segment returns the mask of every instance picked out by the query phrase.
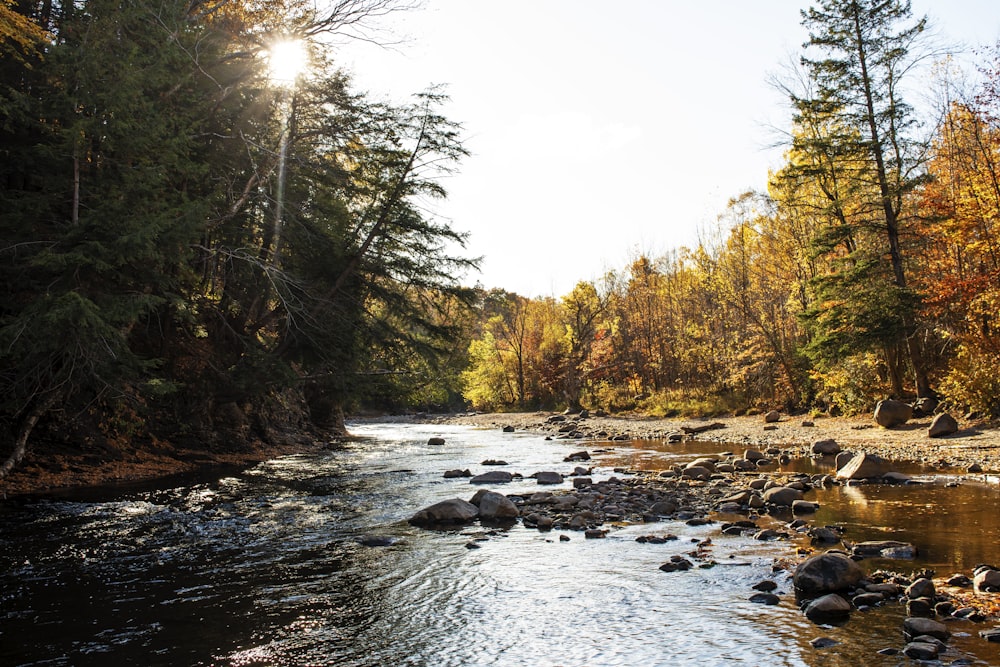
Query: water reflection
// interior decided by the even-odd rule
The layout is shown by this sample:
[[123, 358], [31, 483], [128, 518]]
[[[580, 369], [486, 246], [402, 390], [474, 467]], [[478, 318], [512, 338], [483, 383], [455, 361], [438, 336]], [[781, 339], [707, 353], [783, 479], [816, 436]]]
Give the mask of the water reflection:
[[[717, 535], [717, 527], [667, 523], [624, 527], [597, 541], [569, 532], [570, 541], [519, 526], [488, 535], [477, 550], [465, 547], [482, 529], [436, 532], [414, 529], [404, 521], [415, 509], [448, 497], [473, 495], [467, 480], [444, 480], [443, 470], [468, 467], [479, 473], [486, 458], [507, 459], [510, 471], [573, 470], [562, 458], [582, 446], [523, 434], [503, 434], [456, 427], [362, 425], [355, 430], [369, 439], [316, 455], [283, 458], [220, 479], [36, 501], [0, 504], [0, 664], [27, 665], [420, 665], [747, 664], [800, 665], [867, 664], [875, 649], [899, 645], [899, 608], [883, 609], [853, 618], [844, 628], [826, 629], [808, 623], [796, 609], [785, 576], [770, 571], [774, 556], [787, 553], [790, 545]], [[823, 492], [818, 522], [846, 524], [851, 540], [884, 538], [882, 527], [907, 525], [893, 536], [922, 546], [921, 563], [962, 567], [986, 555], [999, 525], [995, 487], [924, 487], [839, 487]], [[691, 443], [673, 451], [640, 443], [633, 449], [615, 442], [615, 449], [595, 457], [595, 479], [611, 476], [613, 468], [678, 462], [720, 450], [719, 444]], [[658, 565], [710, 535], [717, 567], [667, 574]], [[786, 602], [767, 608], [748, 602], [753, 583], [776, 576]], [[497, 489], [507, 493], [531, 493], [539, 487], [528, 477]], [[637, 543], [636, 536], [675, 533], [680, 539], [659, 545]], [[842, 643], [822, 653], [807, 642], [824, 633]], [[367, 534], [394, 538], [392, 546], [371, 548], [357, 541]], [[430, 435], [444, 436], [445, 446], [427, 446]]]

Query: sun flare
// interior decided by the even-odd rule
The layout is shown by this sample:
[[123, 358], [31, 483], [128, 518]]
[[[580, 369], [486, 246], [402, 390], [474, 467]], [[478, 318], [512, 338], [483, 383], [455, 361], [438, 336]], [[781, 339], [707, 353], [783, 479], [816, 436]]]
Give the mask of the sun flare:
[[270, 80], [278, 85], [287, 86], [293, 85], [298, 77], [307, 68], [308, 56], [304, 42], [293, 39], [288, 39], [273, 43], [268, 51], [267, 61]]

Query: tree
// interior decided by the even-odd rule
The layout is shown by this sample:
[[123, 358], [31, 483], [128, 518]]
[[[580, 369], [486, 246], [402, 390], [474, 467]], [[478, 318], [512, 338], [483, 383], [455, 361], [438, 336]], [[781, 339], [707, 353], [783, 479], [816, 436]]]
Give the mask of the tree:
[[930, 394], [918, 339], [916, 316], [919, 300], [908, 282], [902, 233], [908, 221], [908, 197], [923, 180], [924, 146], [914, 138], [915, 122], [912, 108], [902, 99], [901, 84], [919, 58], [913, 55], [927, 26], [926, 18], [910, 23], [910, 3], [899, 0], [823, 0], [802, 14], [810, 35], [802, 62], [815, 91], [804, 96], [792, 95], [799, 132], [793, 141], [793, 148], [809, 157], [808, 164], [834, 205], [837, 222], [818, 237], [820, 252], [828, 252], [843, 243], [846, 257], [817, 286], [827, 296], [812, 318], [816, 326], [814, 353], [828, 356], [882, 345], [896, 394], [902, 392], [900, 351], [907, 350], [918, 396]]

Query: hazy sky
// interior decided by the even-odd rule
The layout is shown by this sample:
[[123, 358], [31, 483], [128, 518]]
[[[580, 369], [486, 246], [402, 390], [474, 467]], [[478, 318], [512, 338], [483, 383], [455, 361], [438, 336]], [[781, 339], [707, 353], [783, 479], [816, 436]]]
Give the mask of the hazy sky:
[[[446, 84], [451, 100], [443, 113], [465, 127], [465, 144], [472, 154], [445, 183], [449, 200], [435, 204], [436, 212], [471, 235], [466, 254], [483, 257], [482, 273], [467, 276], [465, 283], [504, 288], [528, 296], [563, 296], [580, 280], [596, 279], [608, 269], [622, 269], [638, 251], [657, 256], [674, 247], [696, 245], [699, 231], [711, 226], [730, 198], [750, 188], [765, 188], [768, 168], [780, 166], [782, 149], [773, 147], [790, 123], [785, 101], [768, 83], [807, 38], [798, 13], [807, 0], [632, 0], [625, 2], [578, 0], [424, 0], [422, 8], [382, 19], [380, 41], [399, 40], [391, 49], [355, 41], [339, 46], [341, 63], [354, 74], [355, 86], [378, 98], [403, 99], [434, 84]], [[1000, 3], [995, 0], [914, 0], [914, 14], [930, 14], [943, 38], [975, 45], [995, 43], [1000, 36]]]

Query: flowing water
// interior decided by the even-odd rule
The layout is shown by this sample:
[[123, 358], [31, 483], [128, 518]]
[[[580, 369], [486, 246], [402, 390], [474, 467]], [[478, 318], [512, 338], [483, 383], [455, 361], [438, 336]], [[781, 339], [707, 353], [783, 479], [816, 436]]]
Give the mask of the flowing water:
[[[505, 459], [510, 471], [571, 470], [561, 459], [583, 444], [453, 426], [357, 424], [351, 430], [365, 439], [322, 452], [279, 459], [220, 478], [191, 479], [0, 503], [0, 665], [534, 665], [907, 665], [906, 658], [874, 655], [882, 647], [901, 647], [902, 608], [897, 604], [854, 614], [844, 627], [814, 626], [797, 610], [785, 575], [772, 573], [774, 558], [788, 555], [793, 545], [718, 535], [718, 525], [692, 527], [677, 522], [617, 527], [603, 540], [585, 540], [581, 533], [541, 533], [518, 525], [506, 530], [427, 531], [410, 527], [405, 520], [419, 508], [449, 497], [470, 497], [475, 489], [466, 479], [442, 479], [443, 470], [466, 467], [480, 473], [483, 459]], [[851, 539], [905, 539], [921, 546], [919, 559], [895, 564], [902, 572], [922, 567], [969, 572], [976, 562], [1000, 560], [1000, 494], [996, 485], [933, 483], [914, 487], [840, 487], [820, 492], [818, 523], [844, 524]], [[610, 476], [614, 467], [654, 469], [720, 449], [718, 444], [616, 443], [592, 462], [596, 480]], [[999, 650], [976, 636], [980, 625], [953, 623], [953, 656], [1000, 666]], [[657, 566], [710, 536], [717, 567], [666, 574]], [[775, 577], [784, 602], [771, 608], [748, 602], [752, 584]], [[534, 492], [539, 488], [530, 478], [497, 488], [507, 494]], [[681, 538], [661, 545], [637, 543], [636, 536], [670, 533]], [[840, 643], [816, 650], [808, 642], [821, 636]], [[360, 539], [375, 536], [392, 544], [364, 547]], [[445, 446], [428, 446], [432, 434], [445, 437]]]

